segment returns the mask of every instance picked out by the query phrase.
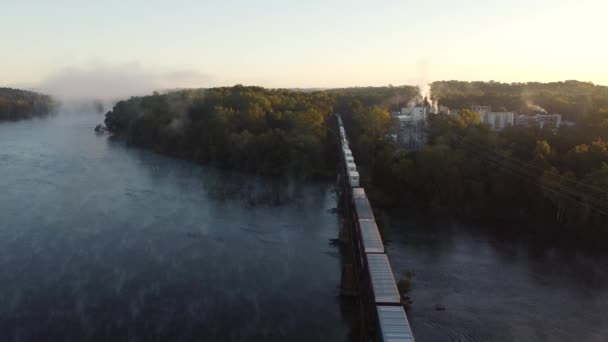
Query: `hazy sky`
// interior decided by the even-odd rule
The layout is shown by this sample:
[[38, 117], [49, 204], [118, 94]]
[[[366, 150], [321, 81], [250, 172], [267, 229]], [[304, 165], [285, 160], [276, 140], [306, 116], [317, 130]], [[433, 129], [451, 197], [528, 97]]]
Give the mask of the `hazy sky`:
[[443, 79], [516, 81], [548, 81], [574, 79], [608, 85], [607, 0], [492, 0], [360, 1], [356, 0], [256, 1], [163, 1], [1, 0], [0, 27], [1, 46], [0, 81], [2, 85], [40, 87], [70, 87], [69, 84], [100, 79], [98, 89], [123, 86], [138, 89], [144, 84], [166, 87], [253, 84], [271, 87], [320, 87], [362, 85], [413, 84]]

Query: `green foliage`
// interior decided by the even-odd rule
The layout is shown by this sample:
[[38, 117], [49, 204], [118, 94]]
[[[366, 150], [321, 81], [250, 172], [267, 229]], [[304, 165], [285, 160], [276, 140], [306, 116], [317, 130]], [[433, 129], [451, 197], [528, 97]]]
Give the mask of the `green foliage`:
[[415, 275], [413, 271], [407, 271], [409, 272], [405, 272], [404, 276], [399, 279], [397, 283], [397, 287], [399, 291], [399, 293], [404, 294], [405, 294], [409, 293], [412, 287], [412, 285], [413, 279]]
[[16, 120], [49, 114], [54, 108], [54, 104], [51, 98], [48, 96], [32, 92], [22, 90], [7, 88], [0, 88], [0, 121], [5, 120]]
[[545, 140], [537, 140], [536, 145], [535, 151], [536, 159], [540, 159], [545, 160], [550, 156], [551, 150], [549, 143]]
[[[479, 115], [467, 109], [463, 109], [456, 115], [430, 115], [427, 131], [428, 146], [416, 152], [402, 152], [385, 137], [393, 128], [385, 121], [386, 113], [378, 108], [391, 110], [399, 107], [383, 106], [378, 98], [360, 95], [365, 91], [336, 92], [336, 108], [343, 116], [359, 168], [363, 170], [373, 190], [375, 204], [398, 207], [415, 207], [432, 211], [478, 218], [505, 219], [527, 222], [532, 220], [549, 225], [559, 223], [564, 226], [606, 227], [607, 218], [588, 206], [595, 201], [608, 201], [608, 88], [583, 82], [529, 83], [465, 82], [450, 81], [432, 83], [433, 100], [451, 108], [467, 108], [474, 104], [491, 105], [494, 110], [511, 110], [529, 113], [540, 110], [536, 105], [542, 106], [550, 112], [560, 112], [564, 118], [578, 121], [575, 127], [562, 127], [557, 133], [550, 129], [534, 127], [513, 127], [497, 132], [480, 123]], [[554, 191], [566, 185], [579, 193], [569, 198]], [[593, 231], [577, 229], [587, 236], [599, 236], [601, 229]], [[514, 176], [510, 170], [514, 167], [523, 171], [525, 178]], [[418, 94], [409, 94], [413, 99]]]
[[[473, 103], [490, 104], [497, 109], [517, 109], [528, 105], [522, 96], [553, 111], [568, 113], [568, 109], [577, 108], [577, 126], [561, 128], [557, 134], [550, 129], [512, 127], [497, 133], [480, 122], [479, 115], [467, 109], [461, 110], [458, 115], [431, 115], [427, 132], [428, 146], [417, 152], [400, 151], [388, 137], [395, 129], [390, 113], [418, 96], [416, 87], [353, 88], [313, 92], [277, 90], [240, 86], [202, 90], [186, 90], [135, 98], [120, 102], [106, 116], [106, 125], [111, 131], [125, 136], [131, 143], [183, 158], [264, 175], [312, 177], [334, 173], [339, 159], [337, 139], [334, 125], [327, 124], [330, 114], [338, 111], [342, 116], [362, 179], [377, 204], [396, 207], [413, 206], [433, 211], [476, 217], [499, 218], [526, 221], [534, 220], [572, 225], [605, 226], [607, 220], [584, 206], [587, 202], [556, 195], [551, 186], [574, 186], [598, 200], [608, 201], [608, 149], [608, 95], [605, 88], [586, 83], [568, 81], [554, 84], [509, 84], [473, 82], [435, 82], [433, 93], [442, 104], [455, 108], [468, 108]], [[528, 181], [513, 176], [504, 166], [515, 165], [525, 171]]]
[[585, 119], [588, 115], [602, 108], [608, 108], [608, 87], [596, 85], [587, 82], [571, 81], [547, 83], [530, 82], [526, 83], [474, 82], [451, 81], [432, 82], [431, 89], [432, 97], [442, 105], [455, 109], [462, 108], [469, 108], [473, 104], [486, 105], [491, 105], [494, 110], [511, 110], [526, 114], [538, 112], [539, 106], [553, 113], [561, 113], [564, 119], [577, 121]]
[[[361, 107], [371, 107], [375, 106], [384, 108], [390, 110], [396, 110], [405, 106], [413, 99], [419, 96], [419, 88], [410, 86], [391, 86], [387, 87], [360, 87], [350, 88], [332, 89], [325, 91], [336, 96], [336, 111], [342, 114], [346, 114]], [[353, 106], [351, 105], [353, 101], [357, 101], [359, 105]]]
[[[604, 138], [608, 132], [604, 129], [591, 129], [604, 120], [605, 111], [590, 114], [580, 125], [555, 132], [536, 128], [513, 127], [500, 132], [492, 131], [485, 125], [480, 124], [478, 116], [467, 110], [463, 110], [456, 116], [438, 115], [431, 117], [428, 132], [429, 144], [418, 152], [392, 153], [377, 167], [385, 171], [374, 182], [390, 199], [384, 202], [396, 207], [415, 206], [436, 212], [442, 212], [480, 218], [522, 220], [537, 219], [544, 222], [604, 227], [608, 219], [598, 212], [589, 209], [590, 198], [608, 203], [608, 143]], [[565, 186], [575, 189], [575, 196], [563, 196], [555, 190]], [[512, 168], [519, 170], [525, 177], [512, 175]]]
[[334, 98], [331, 94], [317, 92], [307, 93], [282, 90], [270, 90], [257, 87], [238, 86], [228, 88], [215, 88], [203, 90], [186, 90], [133, 98], [117, 103], [113, 110], [106, 114], [105, 124], [110, 131], [125, 136], [130, 143], [143, 147], [151, 148], [157, 151], [200, 162], [271, 176], [290, 175], [301, 177], [316, 177], [327, 173], [329, 166], [333, 167], [336, 163], [326, 162], [331, 159], [325, 155], [328, 136], [326, 121], [333, 109]]

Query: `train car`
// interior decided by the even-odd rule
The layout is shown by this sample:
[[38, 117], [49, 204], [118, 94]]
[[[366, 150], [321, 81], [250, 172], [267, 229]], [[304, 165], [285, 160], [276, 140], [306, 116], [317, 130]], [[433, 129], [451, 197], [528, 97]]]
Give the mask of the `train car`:
[[354, 187], [359, 187], [359, 173], [356, 171], [347, 171], [349, 182], [351, 188]]
[[414, 342], [414, 337], [409, 324], [407, 317], [403, 308], [395, 306], [386, 306], [380, 305], [377, 306], [378, 326], [377, 333], [378, 331], [378, 340], [382, 342]]
[[[363, 301], [368, 309], [365, 320], [371, 323], [369, 332], [377, 335], [378, 341], [387, 342], [414, 342], [414, 338], [406, 315], [402, 305], [402, 301], [389, 260], [386, 254], [382, 239], [376, 223], [372, 208], [363, 188], [350, 182], [349, 192], [352, 203], [352, 210], [354, 226], [354, 233], [357, 238], [357, 243], [353, 246], [356, 250], [358, 269], [362, 270], [364, 286], [362, 290]], [[353, 175], [352, 168], [356, 166], [353, 159], [353, 165], [349, 167], [348, 161], [349, 157], [344, 153], [346, 173], [349, 177]]]
[[348, 148], [349, 144], [348, 139], [347, 140], [346, 136], [341, 136], [341, 140], [340, 140], [342, 148], [343, 147], [344, 149], [344, 147]]
[[350, 171], [357, 171], [357, 168], [355, 163], [345, 163], [347, 172]]
[[353, 188], [352, 191], [353, 198], [360, 197], [366, 197], [366, 194], [364, 188], [360, 187], [356, 188]]
[[[353, 196], [353, 202], [356, 218], [358, 220], [375, 220], [373, 213], [372, 208], [366, 196], [364, 195], [362, 196]], [[358, 190], [362, 188], [357, 188], [352, 191]]]
[[367, 200], [365, 192], [363, 188], [353, 188], [352, 192], [353, 196], [353, 200], [355, 203], [359, 202], [357, 210], [357, 204], [355, 204], [356, 210], [360, 211], [365, 214], [361, 215], [357, 214], [356, 223], [356, 232], [360, 242], [360, 250], [364, 253], [385, 253], [385, 251], [381, 236], [371, 210], [371, 206]]
[[367, 266], [369, 273], [369, 281], [371, 286], [373, 302], [377, 305], [391, 305], [400, 306], [402, 305], [401, 296], [397, 288], [393, 273], [388, 259], [386, 254], [366, 254]]
[[373, 220], [357, 220], [357, 233], [359, 237], [360, 245], [361, 243], [360, 249], [363, 253], [370, 254], [380, 254], [385, 253], [385, 249], [383, 244], [382, 239], [375, 221]]
[[343, 147], [343, 152], [346, 157], [353, 157], [352, 151], [347, 147]]

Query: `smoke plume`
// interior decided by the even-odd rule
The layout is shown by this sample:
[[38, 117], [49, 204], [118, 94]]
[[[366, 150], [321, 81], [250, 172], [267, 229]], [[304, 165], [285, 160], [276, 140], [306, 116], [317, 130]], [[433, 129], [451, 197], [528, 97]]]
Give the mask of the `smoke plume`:
[[526, 105], [528, 110], [535, 113], [542, 113], [546, 114], [547, 112], [545, 109], [540, 106], [535, 104], [531, 101], [526, 101]]

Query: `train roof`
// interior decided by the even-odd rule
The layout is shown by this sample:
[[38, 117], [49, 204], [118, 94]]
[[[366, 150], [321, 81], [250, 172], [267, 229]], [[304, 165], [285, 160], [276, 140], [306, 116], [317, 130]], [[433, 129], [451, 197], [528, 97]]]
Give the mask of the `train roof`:
[[405, 312], [401, 306], [377, 306], [380, 334], [383, 342], [414, 342], [414, 337], [412, 332]]
[[358, 188], [353, 188], [353, 197], [366, 197], [366, 194], [364, 188], [360, 187], [356, 187]]
[[401, 305], [401, 297], [397, 288], [391, 267], [386, 254], [367, 254], [366, 256], [374, 295], [375, 303], [380, 304], [380, 303], [387, 304]]
[[364, 251], [366, 253], [384, 253], [385, 251], [381, 236], [375, 221], [371, 220], [359, 220], [359, 225]]
[[367, 197], [353, 197], [356, 212], [358, 220], [374, 220], [374, 217], [372, 209]]

